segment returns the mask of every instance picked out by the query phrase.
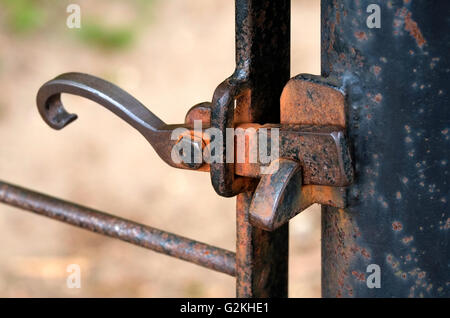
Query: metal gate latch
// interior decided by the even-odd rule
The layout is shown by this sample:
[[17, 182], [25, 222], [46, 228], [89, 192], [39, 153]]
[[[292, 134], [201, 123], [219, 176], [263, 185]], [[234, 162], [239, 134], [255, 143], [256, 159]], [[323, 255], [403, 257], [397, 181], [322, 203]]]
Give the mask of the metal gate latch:
[[[255, 191], [250, 209], [250, 222], [255, 226], [271, 231], [286, 223], [294, 216], [314, 203], [344, 208], [345, 204], [345, 187], [352, 182], [353, 172], [348, 144], [345, 135], [345, 97], [338, 84], [328, 79], [310, 75], [300, 75], [293, 78], [284, 87], [280, 103], [280, 123], [263, 124], [246, 122], [249, 117], [245, 108], [251, 95], [251, 86], [247, 83], [229, 78], [219, 85], [215, 91], [212, 102], [195, 105], [188, 111], [184, 124], [172, 125], [166, 124], [128, 93], [111, 83], [90, 75], [78, 73], [65, 73], [44, 84], [40, 89], [37, 96], [38, 109], [45, 122], [54, 129], [62, 129], [76, 119], [78, 115], [67, 113], [61, 101], [61, 94], [66, 93], [85, 97], [107, 108], [140, 132], [153, 147], [163, 161], [173, 167], [191, 170], [210, 171], [213, 187], [219, 195], [229, 197], [248, 191]], [[277, 145], [280, 154], [269, 162], [263, 162], [260, 157], [253, 161], [247, 150], [253, 145], [261, 146], [260, 131], [266, 134], [266, 145]], [[230, 145], [230, 128], [244, 132], [244, 153], [238, 151], [237, 143], [238, 135], [234, 135]], [[223, 161], [217, 160], [217, 153], [211, 156], [213, 143], [219, 144], [215, 151], [221, 151]], [[223, 134], [221, 140], [215, 140], [211, 133], [211, 127]], [[172, 138], [177, 128], [185, 132], [177, 138]], [[234, 150], [230, 157], [229, 146]], [[192, 151], [183, 153], [184, 148]]]

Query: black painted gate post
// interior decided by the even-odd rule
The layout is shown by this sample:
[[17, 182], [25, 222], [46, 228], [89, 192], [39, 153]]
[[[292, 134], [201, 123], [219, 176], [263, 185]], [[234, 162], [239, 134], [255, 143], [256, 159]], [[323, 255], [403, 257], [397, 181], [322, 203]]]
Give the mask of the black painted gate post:
[[[373, 0], [322, 0], [322, 75], [341, 78], [348, 96], [348, 133], [353, 145], [356, 178], [348, 193], [349, 207], [343, 210], [324, 207], [322, 211], [322, 292], [325, 297], [449, 297], [450, 278], [449, 271], [449, 181], [450, 142], [449, 89], [450, 68], [448, 56], [450, 49], [450, 1], [396, 0], [389, 1]], [[380, 28], [369, 28], [367, 18], [378, 9], [372, 4], [379, 5], [381, 22]]]

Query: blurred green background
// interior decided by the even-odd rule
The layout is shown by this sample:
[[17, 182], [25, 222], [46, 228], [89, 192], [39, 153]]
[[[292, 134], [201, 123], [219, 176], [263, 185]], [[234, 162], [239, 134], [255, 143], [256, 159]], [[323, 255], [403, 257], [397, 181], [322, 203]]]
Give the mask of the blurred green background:
[[[154, 13], [153, 9], [157, 6], [156, 0], [128, 0], [127, 6], [135, 13], [133, 19], [128, 19], [120, 24], [116, 25], [107, 17], [108, 13], [106, 11], [104, 16], [88, 12], [82, 17], [83, 27], [79, 29], [75, 29], [75, 36], [80, 42], [93, 47], [109, 50], [117, 50], [129, 47], [133, 42], [141, 29], [147, 27], [154, 19]], [[60, 27], [65, 25], [63, 22], [69, 14], [65, 15], [60, 14], [67, 11], [65, 9], [72, 1], [25, 0], [0, 0], [0, 4], [2, 9], [2, 16], [3, 26], [10, 32], [15, 35], [22, 36], [31, 36], [39, 32], [65, 32]]]

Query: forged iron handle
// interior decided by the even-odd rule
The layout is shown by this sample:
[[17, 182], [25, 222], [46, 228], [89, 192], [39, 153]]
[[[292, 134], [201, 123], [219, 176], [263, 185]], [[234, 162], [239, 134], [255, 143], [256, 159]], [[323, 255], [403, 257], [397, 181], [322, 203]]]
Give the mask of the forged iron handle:
[[173, 162], [170, 154], [173, 146], [176, 142], [171, 140], [171, 132], [179, 126], [175, 125], [168, 126], [136, 99], [124, 90], [109, 82], [91, 75], [80, 73], [65, 73], [45, 83], [39, 90], [37, 96], [37, 106], [40, 114], [45, 122], [51, 127], [58, 130], [63, 128], [76, 119], [78, 115], [67, 112], [62, 103], [61, 98], [61, 93], [66, 93], [83, 97], [98, 103], [106, 108], [124, 120], [142, 134], [153, 147], [158, 154], [165, 162], [174, 167], [181, 168], [187, 168], [181, 164]]
[[55, 129], [62, 129], [76, 119], [78, 115], [68, 113], [65, 109], [60, 99], [61, 93], [67, 93], [84, 97], [96, 102], [108, 109], [124, 120], [143, 134], [147, 135], [151, 132], [155, 132], [166, 124], [161, 120], [136, 99], [125, 91], [113, 84], [109, 82], [91, 75], [80, 73], [65, 73], [45, 83], [39, 90], [37, 97], [37, 105], [40, 113], [45, 122], [51, 127]]

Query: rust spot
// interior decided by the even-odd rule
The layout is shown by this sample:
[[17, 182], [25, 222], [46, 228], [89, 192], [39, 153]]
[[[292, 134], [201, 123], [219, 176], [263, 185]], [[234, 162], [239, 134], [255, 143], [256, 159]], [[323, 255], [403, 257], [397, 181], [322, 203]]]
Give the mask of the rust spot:
[[361, 251], [361, 255], [368, 259], [369, 259], [371, 255], [370, 254], [367, 250], [363, 248]]
[[345, 102], [345, 96], [338, 90], [325, 83], [321, 83], [312, 79], [306, 79], [300, 76], [291, 79], [286, 85], [283, 90], [280, 101], [281, 123], [312, 125], [333, 125], [342, 127], [346, 127]]
[[201, 103], [193, 106], [188, 112], [186, 115], [185, 119], [185, 123], [190, 126], [193, 126], [195, 120], [200, 121], [202, 122], [202, 126], [209, 126], [210, 124], [211, 110], [211, 103], [210, 103], [204, 102], [206, 103]]
[[405, 125], [404, 127], [407, 132], [410, 133], [411, 131], [411, 127], [409, 125]]
[[372, 71], [375, 76], [378, 76], [379, 75], [381, 71], [381, 67], [376, 65], [372, 67]]
[[358, 31], [354, 33], [355, 37], [360, 41], [367, 40], [368, 38], [366, 33], [362, 31]]
[[376, 95], [375, 95], [373, 100], [378, 103], [379, 103], [381, 102], [383, 98], [381, 94], [379, 93]]
[[408, 14], [405, 18], [405, 31], [409, 31], [410, 35], [414, 37], [419, 47], [422, 48], [426, 41], [423, 36], [416, 22], [411, 18], [412, 14], [408, 12]]
[[409, 244], [412, 240], [413, 242], [413, 237], [411, 236], [407, 237], [404, 237], [402, 240], [402, 242], [405, 244]]
[[416, 40], [418, 46], [421, 48], [426, 44], [426, 41], [423, 35], [420, 30], [418, 25], [412, 18], [412, 13], [407, 10], [409, 9], [403, 8], [400, 12], [400, 17], [401, 15], [404, 19], [405, 23], [404, 27], [406, 31], [408, 31], [411, 36]]
[[448, 218], [446, 222], [446, 223], [443, 228], [446, 230], [448, 230], [450, 227], [450, 218]]
[[360, 281], [365, 281], [365, 275], [366, 274], [362, 273], [356, 271], [352, 271], [352, 275], [356, 277], [356, 279], [358, 279]]
[[401, 231], [403, 227], [401, 223], [399, 222], [394, 222], [393, 224], [392, 222], [392, 227], [394, 231]]

